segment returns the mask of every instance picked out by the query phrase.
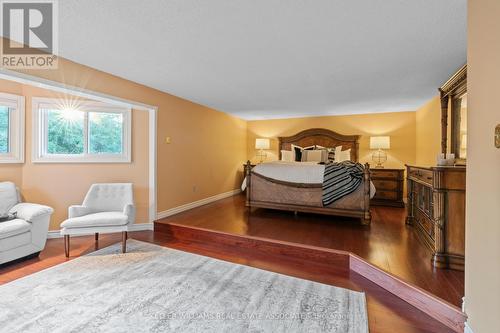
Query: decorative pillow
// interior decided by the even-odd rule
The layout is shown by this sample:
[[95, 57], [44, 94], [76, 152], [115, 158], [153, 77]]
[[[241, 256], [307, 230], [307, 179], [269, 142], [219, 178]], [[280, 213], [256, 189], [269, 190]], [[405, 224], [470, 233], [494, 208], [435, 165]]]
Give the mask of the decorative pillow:
[[302, 158], [302, 154], [303, 148], [299, 146], [293, 145], [292, 143], [291, 147], [294, 155], [294, 161], [300, 162]]
[[17, 219], [17, 212], [13, 212], [15, 213], [11, 213], [4, 215], [0, 215], [0, 222], [5, 222], [10, 221], [16, 219]]
[[[339, 146], [335, 147], [335, 153], [334, 160], [335, 162], [335, 157], [337, 154], [341, 154], [342, 150], [342, 146]], [[350, 155], [350, 148], [349, 150], [349, 157]]]
[[281, 150], [281, 161], [293, 162], [295, 160], [295, 156], [294, 151], [288, 150]]
[[325, 163], [327, 161], [328, 157], [328, 153], [326, 149], [319, 149], [315, 150], [304, 150], [302, 153], [302, 162], [321, 162]]
[[336, 151], [335, 157], [335, 161], [337, 162], [350, 161], [351, 159], [351, 149], [350, 149], [343, 151], [341, 149], [340, 153], [337, 153]]
[[294, 161], [299, 162], [303, 161], [302, 160], [302, 154], [304, 150], [314, 150], [315, 148], [315, 146], [302, 147], [292, 144], [291, 146], [292, 150], [294, 153]]
[[341, 152], [342, 150], [342, 146], [338, 146], [333, 148], [324, 147], [319, 145], [316, 145], [316, 149], [323, 149], [327, 151], [328, 153], [327, 160], [324, 162], [332, 162], [336, 161], [335, 156]]
[[18, 195], [16, 187], [14, 183], [10, 182], [0, 182], [0, 216], [6, 215], [12, 207], [18, 203]]

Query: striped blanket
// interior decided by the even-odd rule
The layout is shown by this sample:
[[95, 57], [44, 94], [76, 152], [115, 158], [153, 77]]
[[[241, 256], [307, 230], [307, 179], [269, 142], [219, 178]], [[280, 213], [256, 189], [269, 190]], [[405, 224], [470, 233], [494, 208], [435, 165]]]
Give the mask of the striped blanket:
[[323, 206], [326, 206], [343, 197], [355, 191], [363, 181], [364, 167], [362, 164], [349, 161], [343, 161], [345, 162], [326, 164], [325, 166], [323, 183], [322, 188], [322, 198]]

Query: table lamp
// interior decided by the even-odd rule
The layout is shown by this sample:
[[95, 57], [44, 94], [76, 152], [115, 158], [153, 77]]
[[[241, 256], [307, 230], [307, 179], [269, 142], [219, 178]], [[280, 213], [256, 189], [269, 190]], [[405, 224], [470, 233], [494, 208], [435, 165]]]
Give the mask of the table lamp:
[[372, 156], [372, 160], [376, 163], [376, 167], [374, 168], [383, 168], [383, 163], [387, 161], [387, 155], [385, 151], [382, 149], [390, 149], [390, 137], [388, 136], [377, 136], [373, 137], [370, 137], [370, 149], [377, 150], [373, 152]]
[[260, 157], [260, 163], [262, 163], [265, 159], [267, 155], [264, 151], [270, 148], [270, 140], [267, 138], [256, 138], [255, 147], [255, 148], [259, 150], [257, 156]]

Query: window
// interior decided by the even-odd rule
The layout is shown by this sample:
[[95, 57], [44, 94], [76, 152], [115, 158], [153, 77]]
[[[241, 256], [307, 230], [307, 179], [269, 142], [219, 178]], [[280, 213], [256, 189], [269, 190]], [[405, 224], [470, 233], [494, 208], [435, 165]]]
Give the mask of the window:
[[[34, 141], [33, 162], [80, 163], [127, 163], [131, 161], [130, 145], [131, 135], [131, 109], [98, 102], [80, 102], [51, 99], [35, 98], [33, 102], [34, 131], [33, 135]], [[76, 104], [70, 107], [64, 106]]]
[[0, 93], [0, 163], [24, 163], [24, 97], [5, 93]]
[[10, 149], [9, 139], [10, 129], [10, 112], [9, 107], [0, 105], [0, 154], [4, 154], [9, 153]]

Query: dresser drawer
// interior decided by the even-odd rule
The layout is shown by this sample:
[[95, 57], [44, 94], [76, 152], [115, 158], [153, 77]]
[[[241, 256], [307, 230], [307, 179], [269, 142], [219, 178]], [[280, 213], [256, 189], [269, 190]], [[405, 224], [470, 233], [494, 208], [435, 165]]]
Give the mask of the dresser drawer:
[[377, 189], [375, 194], [374, 199], [391, 200], [397, 200], [398, 198], [398, 193], [394, 191], [385, 191]]
[[371, 201], [371, 205], [378, 205], [398, 207], [404, 207], [403, 196], [404, 169], [371, 169], [371, 180], [376, 189], [375, 197]]
[[376, 189], [382, 191], [386, 190], [391, 191], [393, 191], [398, 190], [399, 184], [399, 182], [397, 181], [387, 180], [373, 179], [372, 181]]
[[417, 211], [417, 213], [415, 219], [416, 221], [429, 236], [433, 239], [434, 239], [434, 232], [435, 234], [434, 227], [434, 223], [424, 214], [420, 211]]
[[408, 177], [421, 181], [430, 185], [434, 184], [433, 183], [433, 173], [431, 170], [414, 168], [409, 168], [408, 173]]
[[399, 179], [400, 177], [400, 172], [396, 170], [390, 170], [378, 169], [380, 170], [374, 169], [370, 169], [372, 179], [378, 179], [382, 178], [382, 179], [386, 178], [393, 179]]

